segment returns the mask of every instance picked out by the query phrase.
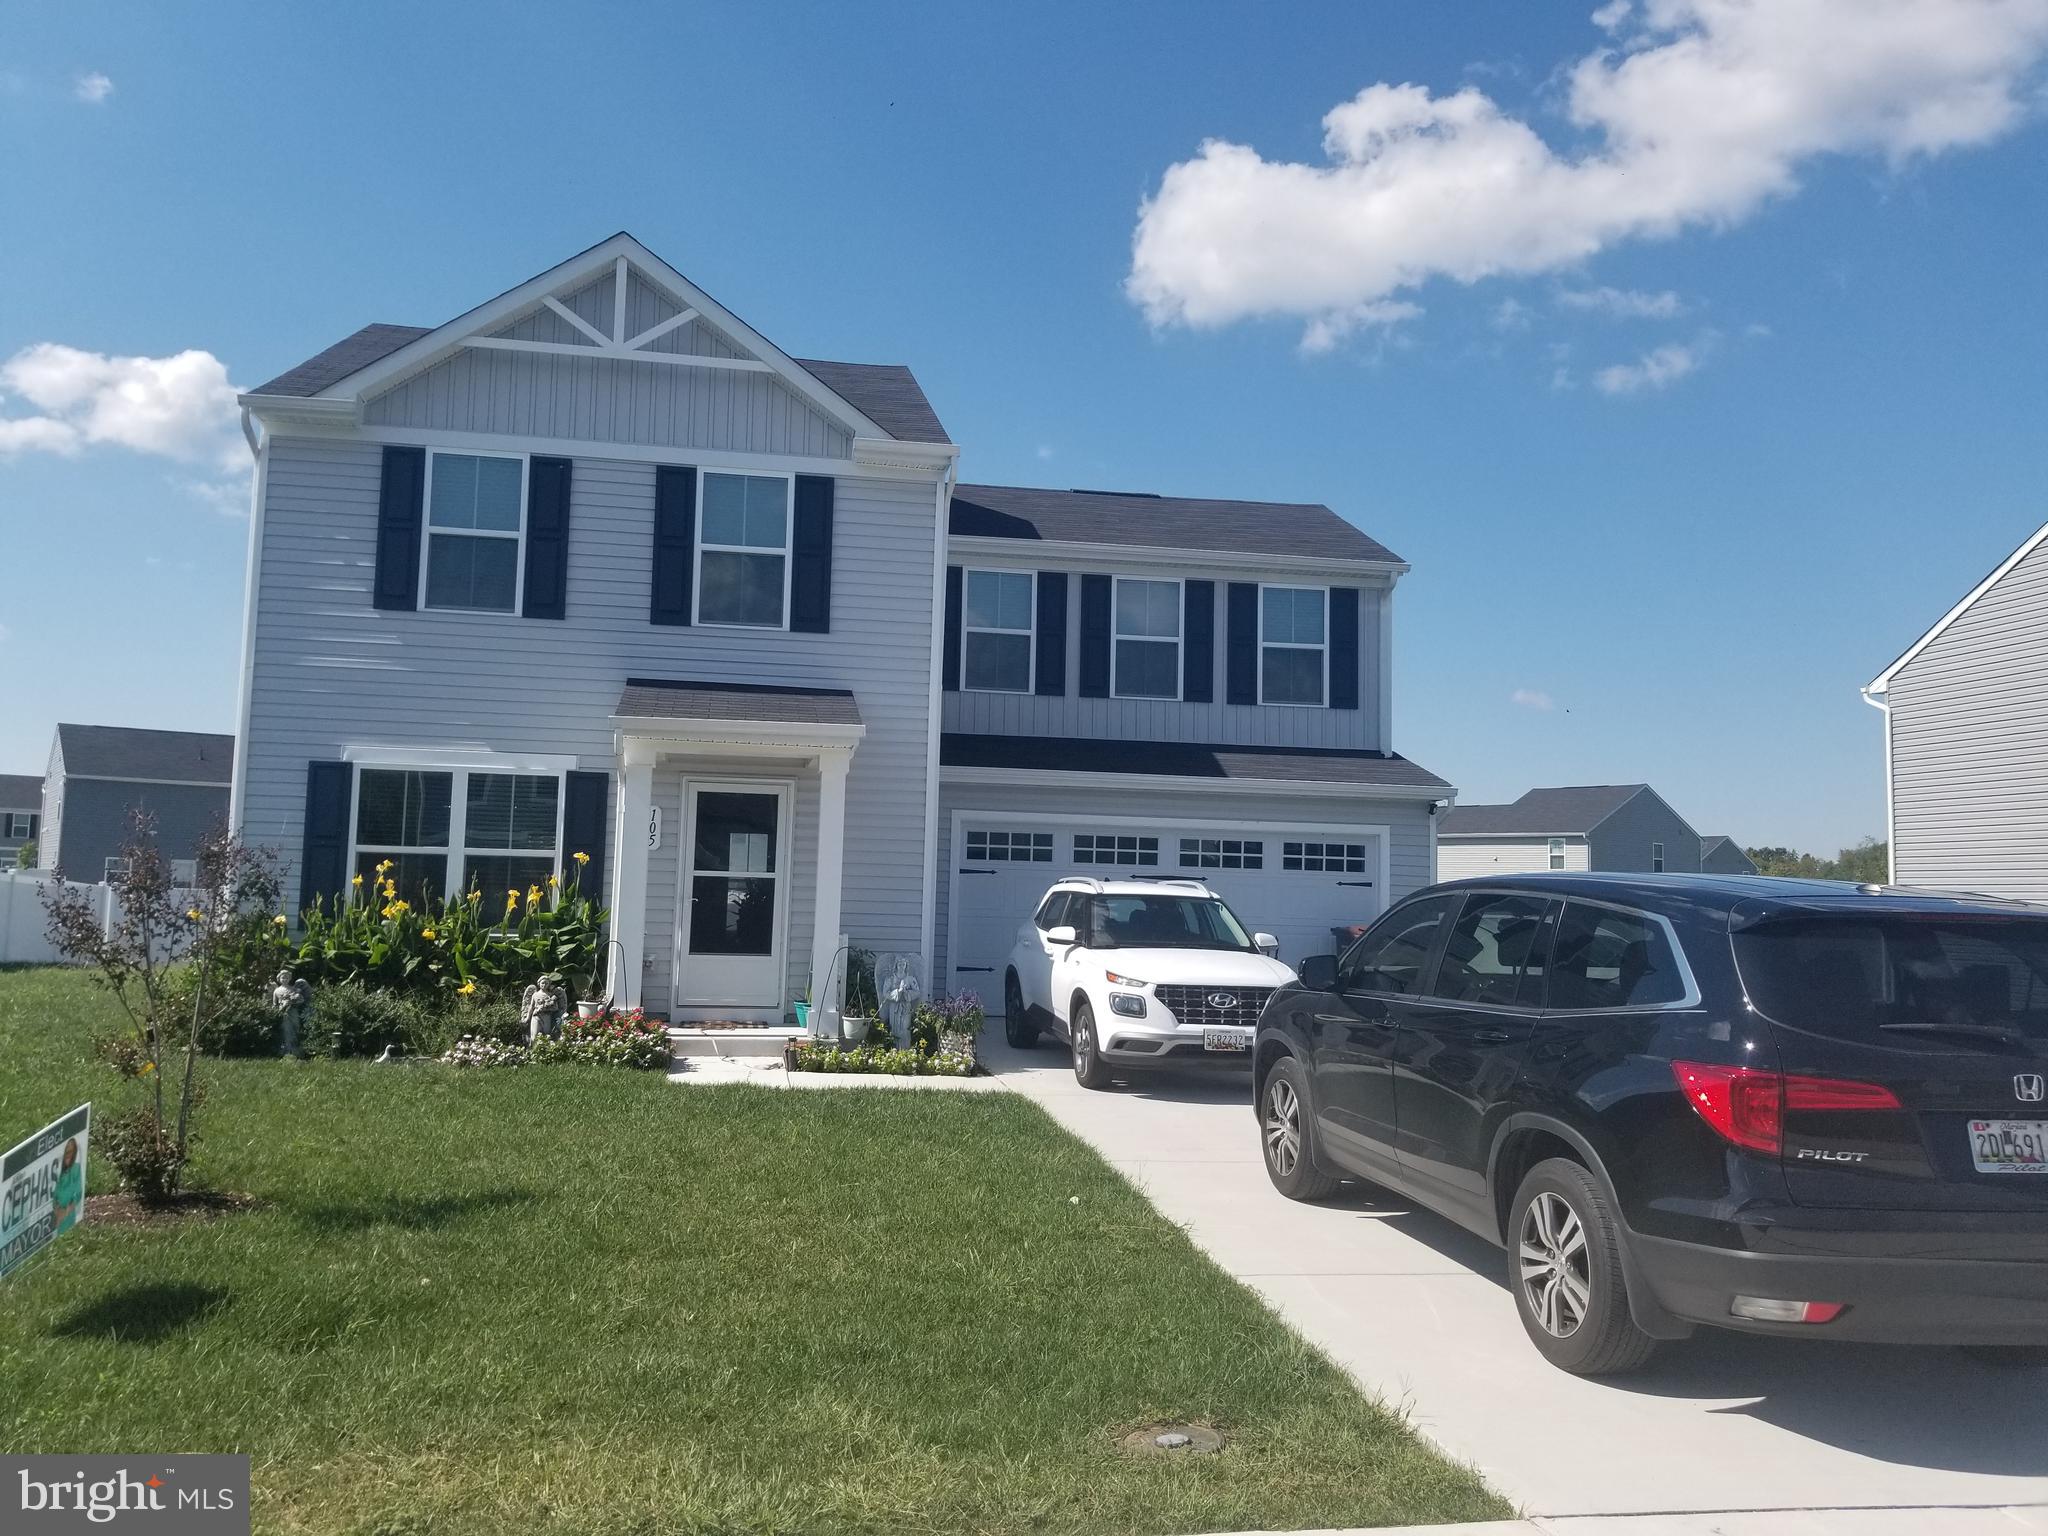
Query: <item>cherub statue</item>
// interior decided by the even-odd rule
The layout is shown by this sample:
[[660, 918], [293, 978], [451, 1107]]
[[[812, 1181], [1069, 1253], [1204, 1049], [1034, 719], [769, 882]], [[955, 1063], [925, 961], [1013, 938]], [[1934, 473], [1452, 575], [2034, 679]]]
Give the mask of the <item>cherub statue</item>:
[[527, 1026], [529, 1044], [544, 1035], [551, 1038], [559, 1036], [569, 1002], [561, 973], [551, 971], [542, 975], [524, 990], [521, 1007], [521, 1022]]
[[296, 1056], [301, 1054], [301, 1034], [310, 1013], [312, 993], [309, 983], [296, 977], [290, 968], [279, 971], [270, 994], [270, 1006], [280, 1019], [281, 1055]]

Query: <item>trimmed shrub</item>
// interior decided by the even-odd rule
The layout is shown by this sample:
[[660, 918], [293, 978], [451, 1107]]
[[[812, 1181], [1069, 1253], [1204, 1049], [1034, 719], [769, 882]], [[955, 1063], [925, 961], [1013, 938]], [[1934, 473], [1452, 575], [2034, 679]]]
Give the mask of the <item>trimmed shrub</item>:
[[420, 1034], [421, 1015], [406, 1000], [394, 994], [353, 985], [333, 985], [315, 988], [310, 1021], [302, 1044], [309, 1054], [342, 1057], [378, 1056], [388, 1046], [411, 1053]]

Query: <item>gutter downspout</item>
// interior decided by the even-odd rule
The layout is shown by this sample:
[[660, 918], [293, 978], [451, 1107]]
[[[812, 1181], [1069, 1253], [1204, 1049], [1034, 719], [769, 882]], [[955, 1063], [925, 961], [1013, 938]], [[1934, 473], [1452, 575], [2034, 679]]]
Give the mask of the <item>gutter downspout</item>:
[[940, 989], [934, 969], [937, 892], [937, 864], [940, 754], [943, 702], [942, 683], [945, 640], [945, 596], [951, 495], [957, 480], [959, 453], [956, 446], [936, 487], [929, 694], [931, 712], [926, 771], [927, 796], [923, 861], [922, 955], [926, 996], [935, 996]]
[[260, 432], [250, 409], [245, 405], [240, 412], [240, 428], [254, 460], [249, 540], [246, 566], [241, 668], [228, 826], [232, 835], [242, 837], [245, 827], [250, 725], [253, 699], [253, 678], [259, 569], [267, 494], [268, 434]]
[[1897, 885], [1899, 881], [1893, 778], [1893, 720], [1886, 689], [1875, 684], [1860, 689], [1860, 695], [1866, 703], [1879, 710], [1884, 716], [1884, 763], [1888, 865], [1887, 878], [1889, 884]]

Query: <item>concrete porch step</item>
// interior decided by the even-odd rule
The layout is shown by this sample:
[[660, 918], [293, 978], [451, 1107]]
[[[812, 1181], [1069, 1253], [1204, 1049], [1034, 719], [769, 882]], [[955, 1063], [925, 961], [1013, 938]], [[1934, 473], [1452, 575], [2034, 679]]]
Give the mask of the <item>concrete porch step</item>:
[[707, 1029], [689, 1026], [673, 1026], [667, 1032], [672, 1055], [690, 1057], [780, 1057], [788, 1039], [800, 1037], [804, 1032], [789, 1026], [753, 1026]]

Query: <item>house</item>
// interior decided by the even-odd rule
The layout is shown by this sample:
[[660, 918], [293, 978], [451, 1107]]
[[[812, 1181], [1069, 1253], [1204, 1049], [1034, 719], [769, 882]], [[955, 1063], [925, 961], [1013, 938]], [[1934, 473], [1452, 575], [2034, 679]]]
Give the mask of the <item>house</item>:
[[600, 887], [613, 911], [612, 996], [674, 1019], [775, 1020], [841, 970], [838, 942], [915, 957], [926, 984], [996, 994], [1009, 941], [1053, 878], [1076, 870], [1211, 878], [1296, 956], [1432, 878], [1431, 815], [1451, 786], [1391, 751], [1391, 593], [1406, 564], [1325, 507], [957, 484], [960, 450], [907, 368], [795, 358], [623, 233], [435, 328], [371, 325], [243, 397], [258, 460], [234, 819], [246, 836], [292, 856], [291, 900], [331, 899], [387, 858], [407, 891], [521, 890], [554, 874]]
[[146, 810], [155, 818], [157, 845], [181, 877], [189, 878], [201, 838], [227, 815], [234, 748], [232, 735], [61, 723], [56, 727], [43, 787], [38, 866], [72, 880], [99, 881], [118, 873], [136, 810]]
[[1508, 805], [1458, 805], [1440, 817], [1438, 836], [1439, 878], [1450, 879], [1548, 870], [1670, 872], [1698, 872], [1701, 868], [1701, 837], [1647, 784], [1538, 787]]
[[1861, 691], [1883, 714], [1891, 880], [1901, 884], [1952, 888], [2029, 901], [2048, 901], [2048, 525], [2033, 534]]
[[1733, 875], [1753, 875], [1759, 873], [1758, 867], [1741, 846], [1725, 835], [1702, 835], [1701, 840], [1700, 872]]
[[16, 867], [17, 856], [22, 846], [37, 841], [41, 821], [43, 779], [35, 775], [0, 775], [0, 870]]

